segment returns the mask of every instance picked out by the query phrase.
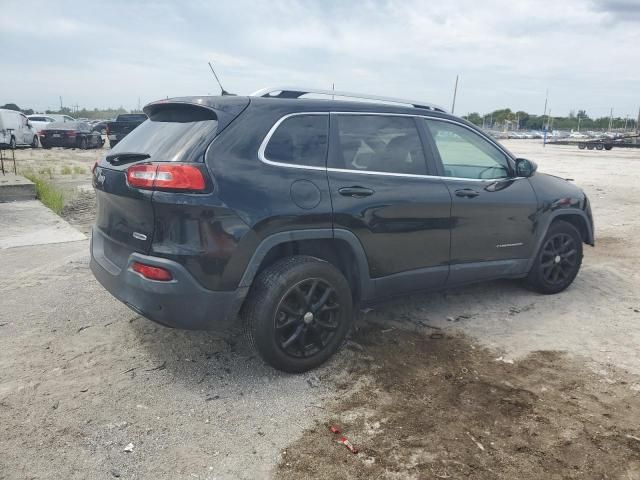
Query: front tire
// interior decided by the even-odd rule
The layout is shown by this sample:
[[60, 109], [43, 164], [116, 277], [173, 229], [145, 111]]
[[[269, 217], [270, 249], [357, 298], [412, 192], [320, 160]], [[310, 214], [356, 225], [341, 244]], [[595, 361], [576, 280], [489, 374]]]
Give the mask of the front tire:
[[304, 372], [317, 367], [330, 358], [341, 346], [352, 325], [352, 298], [349, 284], [341, 272], [328, 262], [307, 256], [293, 256], [279, 261], [265, 269], [255, 280], [243, 310], [247, 336], [250, 342], [264, 360], [276, 369], [292, 373]]
[[38, 148], [38, 136], [36, 135], [34, 135], [33, 138], [31, 145], [32, 148]]
[[565, 290], [574, 280], [578, 273], [581, 266], [583, 256], [582, 239], [579, 231], [570, 223], [563, 221], [556, 221], [551, 224], [547, 232], [527, 278], [527, 283], [535, 290], [544, 294], [554, 294]]

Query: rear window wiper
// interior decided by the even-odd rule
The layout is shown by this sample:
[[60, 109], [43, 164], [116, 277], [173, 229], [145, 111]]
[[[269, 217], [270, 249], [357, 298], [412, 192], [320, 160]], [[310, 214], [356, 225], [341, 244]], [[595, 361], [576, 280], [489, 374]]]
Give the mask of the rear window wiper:
[[106, 156], [106, 161], [111, 164], [116, 165], [147, 159], [151, 157], [151, 155], [145, 153], [129, 152], [119, 152], [117, 153], [113, 153]]

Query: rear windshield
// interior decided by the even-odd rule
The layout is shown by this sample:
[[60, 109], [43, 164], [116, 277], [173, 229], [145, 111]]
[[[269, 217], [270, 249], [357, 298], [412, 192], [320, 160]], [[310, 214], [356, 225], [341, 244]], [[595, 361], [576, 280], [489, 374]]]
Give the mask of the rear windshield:
[[215, 112], [204, 108], [187, 105], [167, 105], [166, 107], [156, 111], [145, 121], [131, 132], [112, 149], [112, 153], [138, 153], [150, 155], [151, 160], [162, 161], [201, 161], [200, 157], [204, 152], [205, 148], [215, 135], [217, 123]]
[[60, 121], [58, 122], [52, 122], [45, 126], [45, 129], [52, 130], [76, 130], [82, 124], [79, 122], [64, 122]]
[[117, 117], [117, 121], [132, 122], [139, 121], [143, 121], [147, 119], [147, 116], [144, 114], [122, 114]]

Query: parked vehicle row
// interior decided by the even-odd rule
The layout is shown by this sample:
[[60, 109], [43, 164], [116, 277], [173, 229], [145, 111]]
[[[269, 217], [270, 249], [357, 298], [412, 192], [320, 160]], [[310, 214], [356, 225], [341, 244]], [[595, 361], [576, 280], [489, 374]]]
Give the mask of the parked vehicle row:
[[91, 120], [83, 119], [77, 120], [68, 115], [54, 114], [38, 114], [26, 115], [18, 111], [4, 109], [0, 109], [0, 148], [32, 147], [36, 148], [40, 145], [44, 148], [58, 147], [69, 148], [102, 148], [105, 142], [103, 135], [109, 138], [111, 148], [147, 119], [146, 114], [126, 114], [120, 115], [114, 120]]

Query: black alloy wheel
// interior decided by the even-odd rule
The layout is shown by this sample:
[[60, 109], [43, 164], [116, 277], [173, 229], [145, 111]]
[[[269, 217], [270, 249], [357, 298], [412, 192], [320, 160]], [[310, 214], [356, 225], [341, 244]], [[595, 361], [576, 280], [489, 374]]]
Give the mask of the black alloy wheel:
[[293, 357], [301, 358], [310, 357], [316, 354], [327, 346], [337, 331], [339, 324], [339, 312], [340, 306], [335, 289], [322, 279], [314, 278], [305, 280], [293, 286], [286, 292], [276, 310], [274, 321], [274, 333], [278, 344], [282, 351]]
[[545, 281], [552, 285], [557, 285], [567, 280], [577, 265], [577, 250], [575, 241], [570, 235], [563, 233], [559, 233], [546, 240], [542, 250], [540, 267]]
[[332, 356], [342, 345], [352, 325], [352, 307], [353, 301], [350, 286], [343, 274], [332, 263], [310, 256], [297, 255], [281, 259], [264, 269], [255, 279], [241, 312], [245, 322], [245, 330], [249, 341], [265, 362], [282, 371], [296, 373], [307, 371], [319, 366]]
[[531, 269], [526, 279], [531, 287], [541, 293], [552, 294], [561, 292], [571, 284], [577, 275], [581, 266], [583, 253], [582, 244], [583, 240], [580, 233], [573, 224], [563, 221], [555, 221], [550, 226], [543, 240], [539, 251], [535, 258]]

